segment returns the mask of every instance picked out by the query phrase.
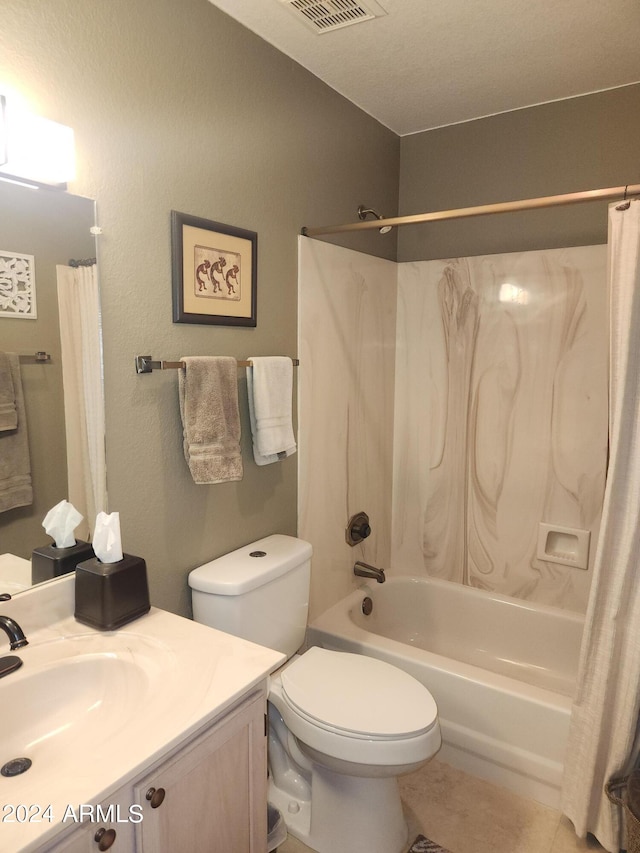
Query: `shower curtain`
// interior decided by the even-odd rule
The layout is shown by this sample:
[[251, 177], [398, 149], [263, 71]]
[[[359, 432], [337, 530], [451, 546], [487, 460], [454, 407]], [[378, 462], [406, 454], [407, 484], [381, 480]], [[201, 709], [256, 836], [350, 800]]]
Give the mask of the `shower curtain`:
[[637, 759], [638, 747], [636, 740], [640, 707], [640, 199], [609, 207], [608, 279], [610, 300], [610, 454], [601, 526], [581, 656], [577, 694], [572, 711], [562, 795], [562, 808], [581, 837], [592, 832], [606, 850], [616, 853], [624, 843], [621, 812], [605, 796], [603, 787], [610, 778], [629, 771]]
[[86, 519], [75, 534], [87, 540], [93, 530], [97, 513], [107, 510], [104, 413], [100, 311], [96, 265], [79, 267], [57, 266], [57, 279], [64, 393], [68, 475], [68, 499]]

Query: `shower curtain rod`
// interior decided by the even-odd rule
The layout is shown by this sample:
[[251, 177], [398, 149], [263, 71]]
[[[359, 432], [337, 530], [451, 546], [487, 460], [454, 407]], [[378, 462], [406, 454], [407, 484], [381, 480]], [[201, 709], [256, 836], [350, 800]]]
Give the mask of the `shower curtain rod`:
[[593, 201], [612, 201], [640, 194], [640, 184], [632, 184], [625, 186], [599, 189], [573, 193], [470, 207], [387, 218], [369, 220], [346, 224], [311, 228], [305, 227], [301, 228], [301, 235], [311, 237], [346, 232], [377, 229], [387, 226], [397, 226], [493, 214], [536, 209]]

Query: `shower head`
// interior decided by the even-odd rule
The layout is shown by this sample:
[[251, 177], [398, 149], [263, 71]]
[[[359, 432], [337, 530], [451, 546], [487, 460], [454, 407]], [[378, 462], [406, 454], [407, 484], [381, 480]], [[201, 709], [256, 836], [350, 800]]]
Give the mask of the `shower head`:
[[[380, 220], [385, 218], [379, 213], [375, 210], [371, 208], [365, 208], [364, 205], [360, 205], [357, 210], [358, 215], [359, 219], [364, 221], [369, 214]], [[382, 234], [386, 234], [392, 230], [392, 226], [387, 225], [380, 228], [379, 231]]]

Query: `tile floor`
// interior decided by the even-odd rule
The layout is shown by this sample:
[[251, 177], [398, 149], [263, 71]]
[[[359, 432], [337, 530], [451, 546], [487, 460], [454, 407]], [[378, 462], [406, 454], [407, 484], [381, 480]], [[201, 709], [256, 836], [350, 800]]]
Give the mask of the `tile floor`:
[[[500, 787], [464, 773], [434, 759], [418, 772], [400, 778], [401, 793], [409, 825], [411, 842], [419, 832], [455, 853], [581, 853], [587, 851], [603, 853], [603, 849], [594, 839], [582, 840], [575, 836], [571, 823], [557, 811], [516, 795]], [[306, 853], [310, 849], [290, 836], [278, 849], [278, 853]], [[335, 851], [331, 853], [349, 853], [349, 851]]]

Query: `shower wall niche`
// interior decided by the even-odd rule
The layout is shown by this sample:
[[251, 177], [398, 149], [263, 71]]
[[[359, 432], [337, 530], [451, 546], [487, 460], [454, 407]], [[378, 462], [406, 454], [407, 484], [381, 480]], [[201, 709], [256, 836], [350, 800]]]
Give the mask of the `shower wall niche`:
[[[319, 554], [313, 567], [323, 591], [316, 598], [316, 613], [346, 593], [353, 559], [379, 560], [393, 573], [428, 574], [528, 600], [584, 611], [587, 601], [603, 498], [607, 453], [607, 406], [608, 334], [605, 245], [399, 264], [399, 265], [301, 237], [300, 268], [300, 346], [302, 365], [300, 397], [300, 536], [310, 539]], [[536, 557], [540, 524], [588, 531], [592, 542], [587, 571]], [[340, 539], [350, 509], [368, 511], [375, 533], [357, 556]]]

